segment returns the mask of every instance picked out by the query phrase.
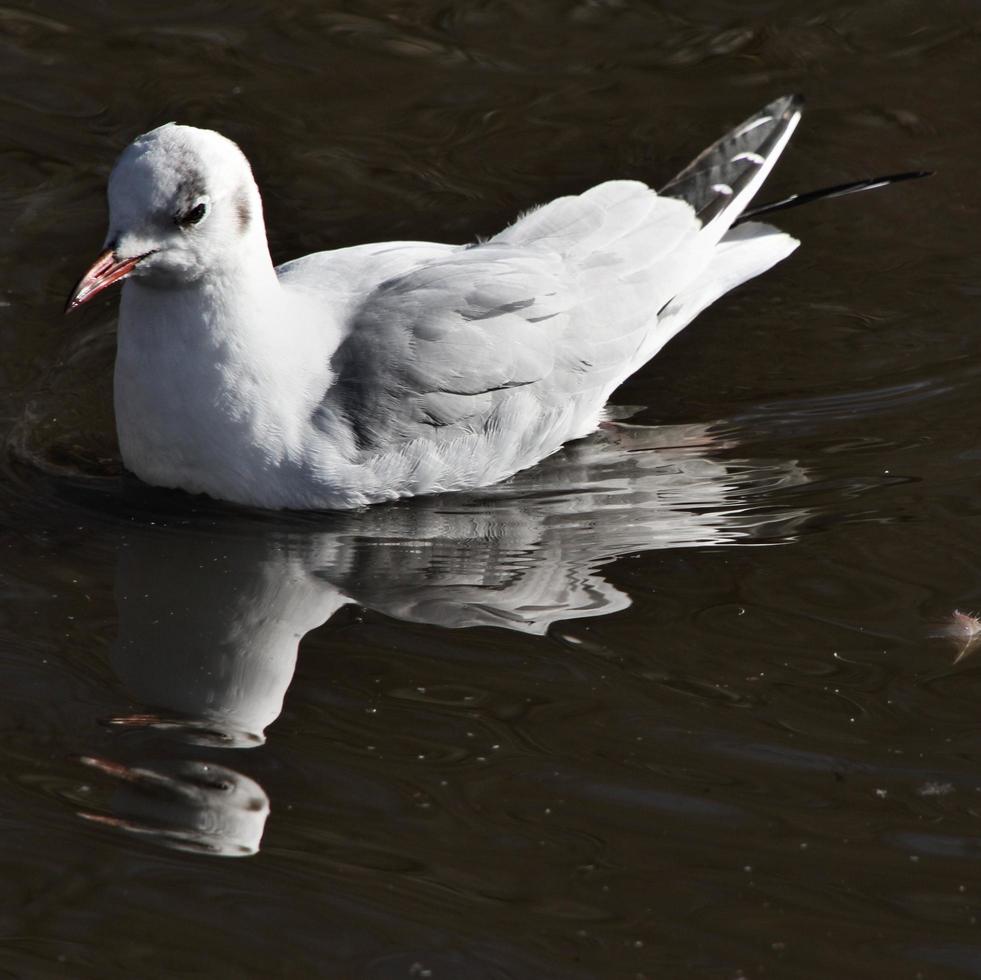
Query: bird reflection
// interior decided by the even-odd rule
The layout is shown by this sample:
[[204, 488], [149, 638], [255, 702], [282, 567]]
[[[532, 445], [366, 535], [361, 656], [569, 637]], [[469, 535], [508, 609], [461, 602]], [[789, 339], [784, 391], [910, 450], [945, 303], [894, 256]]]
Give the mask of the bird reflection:
[[269, 810], [269, 800], [263, 789], [251, 779], [225, 767], [196, 761], [184, 760], [148, 767], [131, 767], [95, 757], [83, 757], [82, 763], [117, 780], [117, 791], [111, 803], [112, 815], [81, 811], [81, 818], [132, 834], [173, 849], [216, 856], [247, 856], [257, 853]]
[[[556, 621], [607, 614], [628, 607], [631, 598], [603, 577], [603, 566], [621, 555], [649, 550], [789, 540], [805, 514], [778, 503], [777, 491], [808, 482], [803, 469], [791, 462], [763, 463], [720, 458], [724, 443], [702, 426], [641, 428], [609, 423], [601, 431], [506, 484], [469, 495], [427, 498], [355, 512], [252, 520], [238, 515], [202, 526], [136, 527], [119, 551], [116, 595], [120, 630], [110, 658], [126, 689], [146, 708], [110, 720], [116, 728], [156, 728], [198, 745], [246, 748], [263, 744], [266, 729], [280, 715], [302, 637], [350, 602], [400, 620], [449, 627], [493, 626], [542, 635]], [[229, 849], [243, 846], [240, 814], [226, 805], [235, 796], [179, 794], [180, 805], [168, 804], [169, 835], [158, 835], [157, 842], [177, 845], [172, 826], [184, 807], [191, 825], [207, 810], [211, 826], [210, 853], [230, 853], [220, 843], [227, 827]], [[140, 783], [116, 772], [132, 793]], [[141, 793], [141, 807], [153, 806], [153, 794]], [[133, 818], [118, 808], [122, 828]], [[268, 808], [251, 811], [264, 821]], [[254, 799], [262, 791], [248, 779]]]

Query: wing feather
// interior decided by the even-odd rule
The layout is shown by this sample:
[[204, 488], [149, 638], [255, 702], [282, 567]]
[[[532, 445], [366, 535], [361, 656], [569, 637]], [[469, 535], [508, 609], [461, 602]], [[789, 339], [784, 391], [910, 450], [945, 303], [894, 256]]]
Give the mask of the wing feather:
[[447, 438], [455, 428], [471, 431], [501, 424], [503, 410], [512, 402], [524, 412], [575, 415], [570, 397], [593, 422], [612, 386], [625, 375], [662, 305], [679, 289], [672, 270], [696, 244], [699, 226], [689, 205], [677, 200], [660, 198], [648, 186], [631, 180], [604, 183], [577, 197], [561, 198], [524, 216], [490, 241], [432, 259], [383, 281], [360, 304], [331, 364], [335, 381], [327, 396], [331, 404], [324, 418], [346, 417], [362, 452], [383, 451], [422, 434], [434, 439]]
[[[391, 272], [359, 301], [331, 363], [334, 382], [314, 416], [328, 426], [346, 419], [357, 448], [369, 455], [402, 450], [422, 438], [439, 442], [438, 453], [420, 454], [413, 467], [439, 466], [451, 439], [456, 439], [457, 474], [471, 465], [465, 456], [480, 443], [459, 436], [481, 434], [492, 440], [511, 432], [511, 472], [592, 428], [609, 394], [713, 298], [786, 255], [793, 241], [770, 230], [725, 234], [774, 163], [800, 117], [799, 104], [793, 99], [778, 100], [708, 149], [659, 194], [638, 181], [609, 181], [578, 195], [560, 198], [527, 214], [486, 242], [427, 255], [397, 269], [398, 254], [386, 258]], [[472, 466], [487, 466], [475, 457]]]

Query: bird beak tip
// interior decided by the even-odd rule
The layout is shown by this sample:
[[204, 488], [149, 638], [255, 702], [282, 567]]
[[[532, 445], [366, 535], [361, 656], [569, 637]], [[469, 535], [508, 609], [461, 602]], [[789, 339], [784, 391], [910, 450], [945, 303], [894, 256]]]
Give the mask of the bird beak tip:
[[127, 277], [145, 255], [119, 260], [113, 249], [109, 248], [104, 251], [76, 284], [65, 305], [64, 314], [68, 314], [111, 285]]

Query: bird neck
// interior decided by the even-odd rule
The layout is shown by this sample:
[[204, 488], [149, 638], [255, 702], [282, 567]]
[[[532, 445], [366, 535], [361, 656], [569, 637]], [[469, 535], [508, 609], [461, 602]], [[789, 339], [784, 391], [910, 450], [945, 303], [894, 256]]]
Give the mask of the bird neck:
[[263, 236], [262, 242], [246, 242], [233, 261], [224, 263], [191, 282], [163, 285], [134, 278], [124, 283], [120, 314], [120, 334], [135, 328], [145, 334], [162, 333], [161, 340], [170, 345], [185, 345], [193, 348], [218, 346], [237, 339], [241, 342], [269, 322], [268, 313], [279, 304], [281, 289]]

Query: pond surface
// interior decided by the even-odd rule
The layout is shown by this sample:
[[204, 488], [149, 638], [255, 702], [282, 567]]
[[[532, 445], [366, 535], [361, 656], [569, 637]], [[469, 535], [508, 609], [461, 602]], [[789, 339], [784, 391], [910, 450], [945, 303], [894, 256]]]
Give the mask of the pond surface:
[[[19, 1], [0, 7], [0, 415], [5, 443], [0, 486], [0, 972], [6, 977], [677, 978], [981, 977], [981, 649], [964, 614], [981, 609], [981, 354], [980, 9], [971, 2], [460, 2], [74, 4]], [[375, 239], [472, 240], [537, 203], [618, 175], [663, 183], [704, 146], [772, 98], [791, 90], [808, 96], [808, 112], [763, 198], [884, 172], [936, 169], [933, 180], [801, 209], [777, 222], [804, 242], [793, 258], [713, 306], [615, 396], [629, 422], [581, 442], [498, 488], [336, 515], [260, 514], [144, 487], [119, 471], [110, 403], [116, 296], [63, 320], [63, 299], [102, 243], [105, 181], [115, 156], [134, 135], [169, 119], [218, 128], [244, 146], [263, 190], [274, 258]]]

